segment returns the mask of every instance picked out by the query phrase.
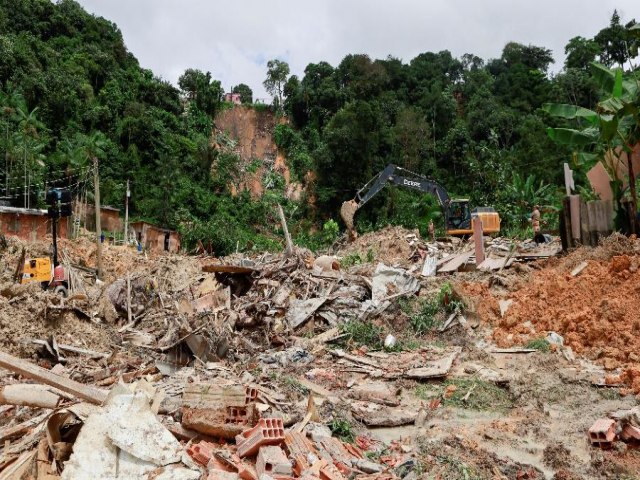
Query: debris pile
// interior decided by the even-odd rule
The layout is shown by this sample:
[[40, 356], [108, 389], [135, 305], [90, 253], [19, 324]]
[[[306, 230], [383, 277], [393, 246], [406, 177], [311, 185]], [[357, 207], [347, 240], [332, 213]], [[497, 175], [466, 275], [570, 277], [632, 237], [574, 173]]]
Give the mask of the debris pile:
[[[10, 240], [2, 255], [0, 295], [0, 437], [4, 442], [0, 458], [0, 478], [126, 478], [258, 480], [315, 479], [415, 480], [423, 470], [446, 479], [447, 468], [462, 458], [488, 478], [550, 478], [543, 464], [499, 455], [482, 445], [503, 435], [528, 436], [531, 418], [544, 422], [550, 416], [525, 409], [509, 414], [516, 398], [527, 398], [531, 363], [525, 357], [535, 357], [537, 349], [495, 348], [477, 317], [492, 320], [499, 335], [513, 335], [505, 345], [518, 345], [522, 318], [510, 329], [505, 322], [526, 311], [520, 302], [546, 301], [554, 308], [552, 290], [543, 290], [545, 281], [580, 285], [584, 278], [595, 282], [602, 263], [621, 284], [634, 279], [634, 247], [613, 242], [605, 259], [600, 249], [547, 262], [550, 268], [522, 267], [523, 262], [545, 259], [558, 248], [554, 243], [533, 249], [528, 244], [502, 239], [485, 239], [487, 256], [499, 267], [476, 268], [472, 242], [455, 239], [426, 242], [416, 233], [394, 227], [361, 236], [355, 243], [316, 258], [308, 251], [294, 247], [291, 252], [220, 258], [173, 255], [146, 255], [124, 247], [105, 245], [105, 282], [95, 281], [92, 244], [85, 240], [61, 242], [65, 266], [75, 272], [77, 281], [66, 299], [33, 285], [17, 285], [13, 274], [25, 245], [29, 255], [47, 255], [46, 244], [28, 244]], [[640, 382], [640, 371], [630, 364], [630, 353], [620, 364], [628, 367], [603, 379], [602, 389]], [[527, 294], [525, 288], [505, 288], [506, 277], [529, 279], [534, 292], [547, 292], [547, 297]], [[636, 422], [614, 417], [617, 438], [635, 433]], [[577, 340], [557, 326], [547, 342], [565, 346]], [[466, 411], [492, 407], [511, 418], [500, 427], [493, 412], [468, 416]], [[562, 362], [568, 371], [575, 366], [567, 357], [554, 353], [540, 361]], [[595, 350], [573, 348], [576, 353], [596, 356]], [[575, 428], [584, 446], [585, 425]], [[604, 415], [599, 409], [588, 416], [592, 419]], [[610, 410], [629, 407], [623, 401]], [[531, 320], [538, 336], [543, 330]]]

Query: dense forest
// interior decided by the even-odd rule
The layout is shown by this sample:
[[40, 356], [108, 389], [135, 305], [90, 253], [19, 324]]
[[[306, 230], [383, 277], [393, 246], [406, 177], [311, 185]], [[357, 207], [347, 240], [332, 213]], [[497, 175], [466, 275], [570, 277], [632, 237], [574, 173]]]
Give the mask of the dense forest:
[[[0, 169], [0, 201], [18, 206], [42, 206], [46, 186], [70, 186], [78, 196], [91, 195], [94, 160], [98, 162], [104, 203], [122, 206], [128, 178], [132, 182], [131, 215], [181, 230], [188, 247], [198, 239], [211, 241], [219, 254], [240, 248], [278, 248], [273, 203], [282, 202], [299, 241], [315, 248], [335, 238], [338, 207], [389, 162], [437, 179], [454, 195], [470, 197], [476, 205], [491, 204], [499, 210], [506, 230], [514, 232], [526, 225], [525, 216], [534, 202], [554, 206], [562, 179], [562, 163], [571, 159], [571, 149], [550, 140], [545, 128], [566, 124], [570, 121], [549, 116], [542, 107], [549, 102], [595, 108], [602, 94], [590, 71], [591, 62], [624, 67], [637, 55], [638, 43], [628, 31], [635, 21], [624, 21], [615, 13], [594, 38], [573, 37], [565, 46], [566, 61], [559, 73], [551, 73], [552, 52], [543, 46], [507, 43], [498, 59], [483, 59], [468, 53], [457, 59], [447, 51], [423, 53], [407, 62], [393, 57], [375, 60], [361, 54], [347, 55], [336, 67], [324, 62], [307, 65], [302, 78], [290, 74], [287, 63], [274, 59], [267, 66], [265, 85], [274, 97], [273, 111], [289, 119], [275, 130], [276, 143], [287, 155], [294, 179], [303, 179], [308, 171], [316, 172], [305, 199], [297, 204], [285, 200], [281, 182], [269, 182], [271, 193], [253, 202], [246, 193], [233, 197], [228, 188], [228, 176], [233, 169], [234, 155], [215, 149], [212, 134], [216, 112], [231, 107], [223, 102], [223, 87], [207, 72], [187, 69], [175, 87], [142, 67], [126, 48], [116, 24], [89, 14], [73, 0], [0, 0], [0, 151], [6, 159]], [[439, 215], [433, 199], [397, 189], [387, 189], [358, 214], [359, 229], [372, 229], [389, 222], [423, 228], [428, 218]], [[252, 91], [246, 84], [226, 87], [240, 94], [244, 103], [252, 104]]]

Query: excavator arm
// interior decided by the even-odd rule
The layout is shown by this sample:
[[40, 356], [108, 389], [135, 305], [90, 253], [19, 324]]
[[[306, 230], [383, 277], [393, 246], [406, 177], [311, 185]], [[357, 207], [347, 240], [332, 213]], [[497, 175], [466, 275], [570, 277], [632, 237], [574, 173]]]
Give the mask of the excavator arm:
[[367, 183], [362, 189], [358, 191], [354, 199], [343, 203], [341, 210], [341, 215], [352, 239], [354, 235], [354, 230], [353, 219], [356, 212], [360, 208], [379, 192], [389, 183], [417, 190], [435, 196], [443, 210], [446, 212], [450, 199], [446, 190], [442, 185], [435, 181], [396, 166], [390, 163], [378, 174]]

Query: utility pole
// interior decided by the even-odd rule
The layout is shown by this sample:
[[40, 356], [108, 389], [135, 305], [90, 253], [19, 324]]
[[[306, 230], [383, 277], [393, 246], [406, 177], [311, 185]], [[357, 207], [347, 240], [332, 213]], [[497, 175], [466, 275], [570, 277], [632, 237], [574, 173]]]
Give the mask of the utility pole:
[[96, 236], [97, 248], [96, 252], [97, 256], [97, 279], [102, 279], [103, 270], [102, 270], [101, 229], [100, 212], [101, 214], [100, 205], [99, 174], [98, 167], [98, 159], [95, 155], [93, 158], [94, 170], [95, 206], [96, 222], [95, 220], [96, 228]]
[[126, 193], [125, 204], [125, 213], [124, 234], [124, 244], [128, 246], [128, 206], [130, 194], [129, 182], [129, 178], [127, 181]]

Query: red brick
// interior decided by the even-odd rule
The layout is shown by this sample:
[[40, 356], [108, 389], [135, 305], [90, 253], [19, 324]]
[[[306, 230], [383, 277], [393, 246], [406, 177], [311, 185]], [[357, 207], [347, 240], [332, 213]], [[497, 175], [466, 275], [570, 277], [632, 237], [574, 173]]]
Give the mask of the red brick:
[[245, 389], [245, 404], [247, 405], [256, 401], [258, 396], [258, 391], [257, 389], [252, 387], [246, 386]]
[[207, 466], [213, 455], [214, 450], [216, 449], [216, 445], [212, 443], [203, 441], [196, 444], [193, 444], [188, 447], [187, 452], [194, 460], [204, 466]]
[[256, 463], [256, 469], [259, 477], [264, 474], [272, 476], [292, 476], [292, 467], [290, 462], [280, 447], [276, 446], [263, 446], [260, 447]]
[[353, 457], [350, 452], [346, 449], [344, 444], [339, 439], [332, 437], [322, 439], [319, 443], [324, 450], [330, 457], [338, 469], [343, 473], [345, 473], [351, 470], [351, 458]]
[[226, 471], [222, 470], [212, 469], [208, 471], [207, 480], [238, 480], [238, 474], [236, 473]]
[[295, 432], [290, 432], [285, 435], [285, 439], [284, 441], [286, 450], [289, 456], [294, 461], [293, 470], [299, 477], [303, 471], [309, 469], [311, 466], [307, 459], [307, 453], [318, 454], [314, 446], [306, 437], [303, 433]]
[[589, 437], [592, 445], [601, 446], [606, 446], [615, 440], [615, 435], [616, 423], [614, 420], [607, 418], [597, 419], [589, 430]]
[[262, 446], [271, 445], [280, 445], [284, 440], [284, 428], [282, 419], [276, 418], [264, 418], [259, 420], [256, 426], [243, 432], [236, 437], [236, 443], [238, 447], [238, 456], [243, 457], [256, 455]]
[[255, 425], [259, 417], [259, 413], [255, 407], [255, 403], [250, 405], [241, 407], [234, 407], [230, 406], [217, 408], [193, 408], [183, 407], [182, 424], [184, 427], [215, 438], [234, 439], [236, 435], [240, 435], [246, 427], [251, 427]]
[[640, 428], [634, 426], [630, 424], [625, 424], [620, 435], [623, 440], [628, 441], [633, 440], [640, 441]]
[[320, 469], [320, 476], [321, 480], [345, 480], [345, 478], [338, 469], [335, 465], [329, 464]]

